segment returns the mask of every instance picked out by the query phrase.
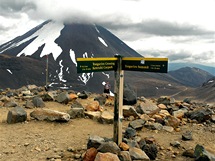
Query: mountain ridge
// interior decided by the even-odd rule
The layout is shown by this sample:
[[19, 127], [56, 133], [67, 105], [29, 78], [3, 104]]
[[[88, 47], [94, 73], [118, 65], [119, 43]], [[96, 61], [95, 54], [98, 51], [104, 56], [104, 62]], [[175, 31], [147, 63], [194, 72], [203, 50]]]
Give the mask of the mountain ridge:
[[215, 76], [215, 67], [204, 65], [192, 63], [169, 63], [169, 71], [173, 71], [184, 67], [195, 67], [206, 71]]
[[[107, 81], [114, 85], [114, 71], [87, 73], [78, 74], [76, 70], [76, 58], [99, 57], [112, 57], [116, 54], [128, 57], [144, 57], [138, 53], [106, 29], [101, 26], [93, 24], [82, 24], [78, 23], [68, 24], [57, 24], [55, 25], [53, 21], [46, 21], [22, 35], [0, 46], [0, 54], [1, 58], [0, 63], [0, 74], [5, 76], [0, 82], [0, 88], [17, 88], [29, 84], [34, 84], [41, 86], [46, 84], [46, 68], [48, 63], [48, 79], [49, 83], [53, 88], [70, 89], [79, 91], [84, 90], [99, 93], [103, 92], [103, 87], [102, 82]], [[125, 74], [125, 83], [130, 84], [139, 96], [154, 97], [152, 96], [158, 97], [162, 95], [171, 95], [180, 91], [185, 88], [184, 84], [169, 74], [151, 73], [127, 71]], [[14, 66], [14, 62], [19, 65]]]

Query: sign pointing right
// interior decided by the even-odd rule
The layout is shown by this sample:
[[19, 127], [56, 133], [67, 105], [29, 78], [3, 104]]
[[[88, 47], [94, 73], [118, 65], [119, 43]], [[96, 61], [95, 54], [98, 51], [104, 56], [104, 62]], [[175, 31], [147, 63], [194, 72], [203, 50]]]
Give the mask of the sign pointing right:
[[168, 58], [150, 58], [132, 57], [125, 57], [123, 58], [122, 59], [122, 70], [138, 71], [147, 72], [152, 72], [167, 73], [168, 69]]

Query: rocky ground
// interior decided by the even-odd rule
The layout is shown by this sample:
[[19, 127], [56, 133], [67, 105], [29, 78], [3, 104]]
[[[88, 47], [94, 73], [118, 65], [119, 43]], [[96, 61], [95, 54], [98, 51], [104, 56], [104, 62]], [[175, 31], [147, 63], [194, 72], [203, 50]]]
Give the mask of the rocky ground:
[[[28, 86], [15, 90], [0, 90], [0, 161], [6, 161], [29, 160], [33, 161], [50, 160], [60, 161], [67, 160], [87, 160], [86, 156], [93, 158], [98, 161], [108, 156], [100, 156], [111, 151], [111, 158], [123, 160], [157, 160], [165, 161], [169, 160], [182, 161], [188, 161], [201, 160], [199, 146], [200, 145], [205, 148], [200, 152], [213, 161], [215, 154], [215, 123], [215, 106], [202, 103], [195, 103], [188, 99], [178, 101], [168, 97], [162, 97], [158, 99], [147, 99], [143, 97], [139, 98], [134, 105], [124, 106], [123, 129], [123, 143], [116, 147], [110, 141], [113, 137], [113, 98], [98, 94], [85, 93], [79, 93], [72, 91], [52, 91], [46, 92], [43, 88], [32, 86]], [[111, 143], [111, 146], [104, 148], [104, 143]], [[96, 151], [96, 154], [90, 153], [89, 151]], [[126, 152], [123, 156], [122, 151]]]

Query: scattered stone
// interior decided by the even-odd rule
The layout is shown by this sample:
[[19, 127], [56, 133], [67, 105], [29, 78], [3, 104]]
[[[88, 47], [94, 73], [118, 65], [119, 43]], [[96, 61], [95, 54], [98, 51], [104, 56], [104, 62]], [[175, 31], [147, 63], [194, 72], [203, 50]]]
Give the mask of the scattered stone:
[[142, 147], [142, 149], [151, 160], [155, 160], [157, 156], [158, 150], [157, 146], [154, 144], [146, 144], [146, 145]]
[[194, 150], [192, 149], [189, 149], [185, 150], [182, 154], [182, 155], [187, 157], [194, 158], [195, 157], [194, 154]]
[[132, 137], [136, 136], [136, 130], [130, 127], [128, 127], [125, 132], [124, 137], [129, 139], [130, 138], [134, 138]]
[[83, 158], [83, 161], [94, 161], [96, 156], [98, 152], [96, 148], [93, 147], [88, 149], [87, 150]]
[[120, 160], [121, 161], [132, 161], [131, 157], [128, 151], [121, 151], [119, 155], [118, 156]]
[[9, 102], [5, 102], [3, 106], [8, 107], [15, 107], [19, 105], [14, 101], [7, 101]]
[[163, 130], [167, 131], [168, 132], [173, 132], [174, 130], [174, 128], [170, 126], [163, 126]]
[[143, 101], [145, 102], [140, 103], [140, 107], [142, 112], [141, 114], [145, 114], [152, 115], [159, 112], [160, 110], [158, 106], [154, 103], [148, 100]]
[[78, 97], [79, 96], [73, 93], [70, 93], [69, 96], [69, 100], [76, 100]]
[[182, 101], [189, 104], [191, 103], [191, 98], [186, 98]]
[[104, 153], [98, 152], [94, 161], [120, 161], [117, 155], [115, 154], [110, 153], [108, 152], [109, 153]]
[[215, 115], [214, 113], [211, 117], [211, 121], [215, 123]]
[[152, 130], [162, 130], [163, 129], [163, 125], [159, 123], [156, 123], [148, 122], [143, 126], [145, 127]]
[[180, 147], [180, 142], [178, 141], [174, 141], [169, 144], [172, 146], [178, 148]]
[[85, 99], [89, 98], [88, 97], [88, 95], [86, 91], [82, 91], [82, 92], [77, 94], [78, 96], [78, 98]]
[[57, 111], [48, 109], [37, 109], [30, 113], [30, 116], [38, 120], [43, 121], [41, 120], [52, 121], [59, 121], [68, 122], [70, 119], [70, 115], [67, 113]]
[[130, 127], [137, 130], [137, 129], [141, 129], [144, 125], [146, 121], [145, 121], [141, 119], [137, 119], [137, 120], [132, 121], [129, 123], [129, 127]]
[[85, 116], [86, 116], [93, 120], [98, 121], [100, 119], [101, 113], [100, 111], [94, 111], [96, 112], [92, 111], [86, 111], [84, 112]]
[[118, 155], [120, 151], [120, 149], [116, 143], [112, 141], [108, 141], [110, 142], [104, 142], [97, 148], [98, 152], [106, 153], [109, 152], [115, 154], [117, 154]]
[[150, 159], [146, 154], [145, 152], [140, 149], [135, 147], [131, 147], [129, 150], [130, 155], [132, 159], [133, 160], [137, 160], [150, 161]]
[[73, 108], [68, 111], [66, 112], [70, 115], [70, 119], [79, 118], [84, 118], [85, 117], [84, 110], [83, 108]]
[[35, 107], [45, 107], [45, 103], [43, 101], [41, 97], [37, 96], [32, 99], [32, 103], [33, 103]]
[[91, 148], [92, 147], [96, 148], [96, 149], [104, 142], [105, 142], [104, 138], [100, 137], [96, 135], [90, 135], [88, 141], [87, 145], [87, 149]]
[[177, 118], [173, 116], [169, 115], [170, 116], [166, 116], [165, 121], [165, 125], [168, 126], [172, 126], [173, 128], [177, 128], [180, 124], [180, 120]]
[[99, 102], [99, 106], [100, 104], [101, 106], [105, 104], [106, 104], [106, 98], [103, 94], [102, 96], [97, 96], [99, 97], [94, 98], [94, 101], [98, 101]]
[[158, 104], [158, 107], [162, 110], [166, 110], [167, 108], [167, 106], [163, 104]]
[[200, 161], [214, 161], [215, 159], [215, 154], [213, 154], [209, 152], [201, 145], [197, 144], [195, 148], [194, 154], [195, 158], [195, 160]]
[[98, 101], [94, 101], [90, 103], [85, 107], [86, 112], [87, 111], [102, 111], [102, 107], [100, 106]]
[[182, 119], [183, 118], [185, 113], [189, 111], [188, 110], [184, 108], [173, 112], [173, 116], [179, 119]]
[[55, 100], [54, 97], [53, 92], [48, 92], [46, 93], [41, 96], [42, 100], [46, 102], [49, 101], [54, 101]]
[[70, 99], [69, 94], [66, 92], [61, 92], [58, 96], [57, 94], [56, 101], [63, 104], [68, 104], [68, 103]]
[[33, 109], [35, 107], [32, 101], [28, 100], [27, 100], [25, 104], [25, 108]]
[[127, 106], [129, 105], [125, 106], [124, 104], [123, 109], [123, 116], [126, 117], [134, 116], [134, 118], [138, 117], [139, 116], [137, 112], [133, 106]]
[[133, 89], [132, 91], [132, 89], [129, 85], [125, 84], [124, 83], [123, 94], [123, 105], [133, 105], [137, 103], [137, 95]]
[[26, 111], [22, 108], [18, 106], [15, 107], [8, 112], [7, 119], [7, 123], [11, 124], [14, 123], [22, 122], [26, 121], [27, 117], [27, 115]]
[[162, 104], [167, 105], [165, 106], [172, 104], [170, 103], [174, 103], [174, 99], [166, 96], [161, 96], [157, 101], [158, 104]]
[[154, 144], [156, 142], [154, 137], [145, 137], [144, 139], [147, 144]]
[[76, 100], [72, 102], [71, 107], [72, 108], [79, 108], [84, 109], [84, 108], [81, 103], [80, 103]]
[[129, 148], [133, 147], [140, 148], [140, 147], [137, 141], [135, 139], [134, 141], [134, 137], [132, 141], [132, 139], [128, 139], [124, 138], [123, 141], [124, 142], [129, 146]]
[[205, 121], [210, 119], [212, 114], [212, 111], [208, 108], [206, 109], [204, 109], [196, 110], [192, 112], [187, 112], [185, 115], [189, 118], [193, 120], [194, 119], [198, 121], [200, 123], [205, 122]]
[[26, 91], [22, 91], [21, 94], [24, 96], [32, 96], [33, 95], [30, 90], [24, 90]]
[[128, 151], [129, 149], [128, 143], [127, 145], [125, 142], [121, 142], [119, 146], [121, 150], [122, 149], [124, 151]]
[[186, 131], [186, 132], [182, 134], [182, 140], [186, 141], [191, 140], [192, 140], [192, 132], [190, 131]]
[[103, 111], [100, 117], [99, 122], [103, 124], [113, 124], [114, 114], [108, 111]]

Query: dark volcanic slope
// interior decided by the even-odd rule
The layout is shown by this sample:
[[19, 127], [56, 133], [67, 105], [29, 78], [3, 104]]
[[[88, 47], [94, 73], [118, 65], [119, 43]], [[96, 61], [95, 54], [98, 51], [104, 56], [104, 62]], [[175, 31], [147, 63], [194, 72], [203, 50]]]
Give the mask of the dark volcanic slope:
[[180, 83], [184, 84], [186, 86], [194, 87], [198, 87], [200, 86], [209, 79], [215, 76], [213, 76], [213, 75], [205, 71], [198, 68], [192, 67], [193, 68], [189, 67], [185, 67], [174, 71], [170, 71], [169, 74], [176, 79], [180, 81]]
[[[24, 85], [28, 84], [45, 85], [46, 61], [48, 60], [49, 71], [48, 78], [49, 82], [53, 88], [73, 89], [78, 91], [85, 90], [99, 93], [103, 92], [103, 88], [102, 81], [109, 81], [112, 85], [112, 89], [113, 91], [114, 77], [114, 71], [106, 72], [101, 72], [77, 74], [76, 67], [76, 58], [95, 57], [113, 57], [116, 53], [126, 57], [142, 57], [139, 54], [128, 46], [118, 38], [100, 25], [84, 24], [63, 24], [51, 21], [47, 21], [24, 34], [0, 46], [1, 59], [0, 64], [0, 73], [1, 77], [0, 82], [0, 88], [18, 88]], [[125, 71], [125, 82], [131, 85], [133, 89], [137, 91], [137, 95], [153, 96], [173, 94], [183, 89], [179, 82], [168, 74], [133, 72], [129, 72]]]

